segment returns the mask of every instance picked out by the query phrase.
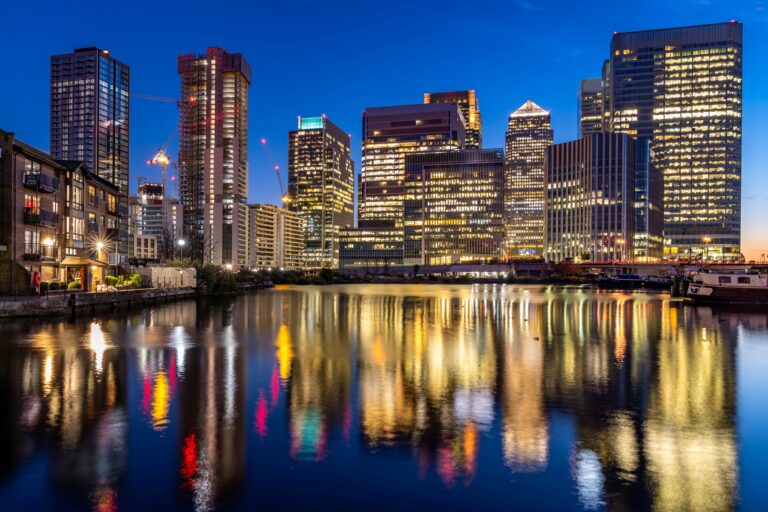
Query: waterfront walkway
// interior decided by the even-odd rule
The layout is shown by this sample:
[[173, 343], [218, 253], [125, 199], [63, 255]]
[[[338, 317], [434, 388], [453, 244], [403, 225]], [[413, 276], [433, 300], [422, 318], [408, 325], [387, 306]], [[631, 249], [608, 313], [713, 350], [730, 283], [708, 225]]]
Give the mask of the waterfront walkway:
[[129, 308], [136, 304], [164, 302], [192, 297], [196, 296], [196, 289], [188, 287], [181, 288], [154, 288], [123, 290], [111, 292], [82, 292], [64, 291], [45, 294], [40, 297], [34, 296], [0, 297], [0, 318], [37, 316], [88, 313], [94, 313], [98, 310], [113, 310], [120, 307], [125, 307]]

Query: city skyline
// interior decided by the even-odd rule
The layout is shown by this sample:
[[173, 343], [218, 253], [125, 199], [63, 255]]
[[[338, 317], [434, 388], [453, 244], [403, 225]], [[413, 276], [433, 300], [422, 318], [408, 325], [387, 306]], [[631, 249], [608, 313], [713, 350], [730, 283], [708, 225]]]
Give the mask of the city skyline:
[[[279, 203], [280, 192], [271, 167], [253, 139], [265, 136], [282, 169], [287, 169], [287, 132], [294, 124], [297, 113], [318, 111], [325, 113], [352, 137], [352, 160], [360, 162], [361, 110], [367, 106], [417, 104], [426, 92], [474, 89], [483, 101], [483, 147], [502, 147], [507, 115], [531, 95], [551, 111], [556, 143], [576, 138], [576, 99], [580, 80], [597, 74], [608, 52], [612, 33], [727, 21], [735, 17], [744, 24], [744, 102], [742, 250], [749, 259], [757, 259], [768, 250], [761, 238], [759, 216], [768, 199], [763, 191], [768, 180], [759, 173], [765, 159], [758, 146], [767, 129], [758, 126], [760, 113], [768, 111], [768, 99], [763, 91], [757, 57], [767, 44], [757, 36], [767, 20], [759, 2], [701, 5], [695, 1], [661, 11], [651, 8], [630, 18], [608, 10], [597, 20], [587, 18], [608, 5], [602, 1], [571, 13], [563, 5], [520, 3], [492, 8], [482, 3], [470, 21], [480, 23], [469, 35], [457, 35], [457, 48], [464, 37], [481, 38], [483, 43], [470, 51], [477, 54], [478, 66], [446, 67], [446, 56], [431, 55], [426, 63], [410, 55], [395, 61], [395, 54], [402, 46], [376, 51], [372, 58], [377, 62], [395, 62], [413, 78], [406, 81], [393, 77], [368, 77], [374, 63], [360, 63], [360, 50], [349, 44], [330, 68], [340, 75], [326, 84], [295, 80], [299, 73], [309, 77], [319, 64], [310, 61], [298, 72], [285, 73], [286, 64], [275, 68], [277, 45], [286, 42], [279, 37], [268, 40], [273, 32], [266, 20], [284, 20], [288, 13], [273, 5], [259, 10], [263, 20], [253, 34], [236, 22], [226, 31], [210, 31], [205, 35], [167, 36], [179, 33], [176, 26], [161, 33], [142, 27], [137, 35], [148, 29], [147, 40], [134, 45], [97, 26], [86, 34], [63, 33], [45, 43], [35, 43], [21, 56], [11, 55], [10, 67], [33, 80], [0, 85], [0, 115], [5, 129], [12, 129], [21, 139], [42, 149], [47, 149], [48, 85], [45, 78], [49, 56], [93, 45], [110, 50], [114, 57], [132, 67], [131, 93], [174, 97], [179, 96], [175, 60], [180, 53], [201, 52], [208, 46], [221, 46], [255, 63], [251, 107], [261, 114], [250, 119], [249, 202]], [[131, 190], [135, 192], [138, 175], [157, 180], [158, 171], [144, 164], [177, 124], [178, 114], [174, 105], [133, 98], [131, 105]], [[514, 53], [524, 74], [492, 72], [482, 64], [504, 56], [504, 41], [515, 41], [521, 51]], [[308, 2], [306, 12], [296, 15], [296, 27], [315, 26], [326, 19], [331, 29], [335, 23], [326, 13], [320, 20], [312, 16], [321, 6]], [[354, 38], [361, 29], [350, 27], [333, 37], [313, 30], [299, 38]], [[511, 22], [511, 16], [534, 23], [540, 30], [522, 29], [504, 30], [504, 21]], [[408, 17], [398, 18], [403, 27], [410, 26], [425, 6], [413, 6]], [[297, 56], [299, 42], [290, 43], [280, 60], [289, 61]], [[126, 28], [138, 27], [140, 23], [129, 13], [122, 23]], [[403, 15], [393, 6], [386, 7], [382, 19]], [[576, 30], [565, 26], [566, 19], [586, 24]], [[364, 9], [350, 13], [352, 19], [369, 14]], [[383, 21], [371, 20], [367, 30], [374, 29]], [[146, 52], [146, 45], [157, 45], [157, 51]], [[330, 12], [345, 8], [337, 3]], [[24, 9], [9, 16], [24, 16]], [[13, 30], [0, 37], [15, 37]], [[461, 58], [467, 50], [463, 49], [454, 58]], [[417, 46], [428, 44], [419, 38]]]

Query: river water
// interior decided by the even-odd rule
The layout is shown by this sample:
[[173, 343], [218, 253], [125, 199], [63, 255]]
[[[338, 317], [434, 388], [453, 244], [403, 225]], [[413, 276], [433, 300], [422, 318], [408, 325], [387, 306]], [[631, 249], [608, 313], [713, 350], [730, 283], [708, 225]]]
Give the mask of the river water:
[[48, 321], [34, 319], [0, 323], [0, 502], [2, 510], [209, 510], [213, 509], [474, 510], [764, 510], [768, 490], [768, 312], [691, 306], [662, 294], [600, 292], [582, 288], [494, 285], [352, 285], [319, 287], [280, 287], [227, 300], [179, 302], [106, 317]]

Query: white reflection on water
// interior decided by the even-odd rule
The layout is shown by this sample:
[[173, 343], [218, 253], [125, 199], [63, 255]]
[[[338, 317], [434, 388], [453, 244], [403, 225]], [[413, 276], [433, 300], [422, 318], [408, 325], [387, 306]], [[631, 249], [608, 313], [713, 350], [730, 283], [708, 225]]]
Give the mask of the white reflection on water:
[[600, 461], [598, 456], [594, 451], [586, 449], [580, 449], [575, 453], [573, 464], [574, 477], [580, 501], [587, 510], [595, 510], [605, 504], [603, 497], [603, 492], [604, 478]]

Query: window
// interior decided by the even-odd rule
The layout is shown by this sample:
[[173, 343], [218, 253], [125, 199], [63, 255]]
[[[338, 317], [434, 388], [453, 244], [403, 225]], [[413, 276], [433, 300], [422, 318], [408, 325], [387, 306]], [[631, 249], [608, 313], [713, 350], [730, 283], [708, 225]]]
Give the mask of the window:
[[88, 202], [89, 204], [94, 206], [98, 206], [98, 200], [95, 187], [89, 184], [88, 189]]
[[39, 232], [34, 230], [25, 230], [25, 253], [35, 254], [39, 252]]
[[751, 281], [749, 277], [738, 277], [737, 282], [740, 284], [750, 284]]
[[26, 211], [33, 213], [38, 214], [40, 209], [40, 201], [39, 197], [37, 197], [31, 194], [24, 194], [24, 207]]
[[27, 159], [26, 158], [24, 168], [24, 172], [27, 174], [39, 174], [41, 171], [41, 163], [31, 160]]
[[719, 284], [730, 284], [731, 282], [731, 277], [729, 276], [719, 276], [718, 280], [719, 282]]
[[107, 198], [107, 210], [110, 212], [115, 212], [117, 211], [116, 204], [116, 196], [111, 194], [109, 194]]

